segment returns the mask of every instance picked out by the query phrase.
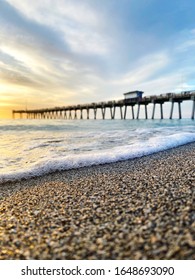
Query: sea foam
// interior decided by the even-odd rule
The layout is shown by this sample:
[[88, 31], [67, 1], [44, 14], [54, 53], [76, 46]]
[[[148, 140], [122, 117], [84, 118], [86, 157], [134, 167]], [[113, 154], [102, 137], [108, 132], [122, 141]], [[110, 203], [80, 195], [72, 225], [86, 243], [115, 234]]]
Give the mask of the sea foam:
[[175, 147], [195, 141], [195, 130], [193, 121], [173, 122], [175, 121], [164, 121], [163, 126], [161, 121], [142, 121], [129, 121], [123, 122], [114, 120], [113, 122], [103, 121], [77, 122], [76, 126], [73, 121], [53, 122], [52, 127], [46, 122], [40, 122], [36, 131], [36, 123], [32, 124], [28, 121], [19, 124], [20, 133], [18, 135], [18, 126], [16, 125], [14, 131], [13, 125], [6, 130], [0, 133], [1, 139], [0, 152], [1, 156], [0, 161], [0, 182], [12, 181], [23, 178], [29, 178], [57, 171], [73, 169], [82, 167], [102, 164], [126, 160], [144, 156]]

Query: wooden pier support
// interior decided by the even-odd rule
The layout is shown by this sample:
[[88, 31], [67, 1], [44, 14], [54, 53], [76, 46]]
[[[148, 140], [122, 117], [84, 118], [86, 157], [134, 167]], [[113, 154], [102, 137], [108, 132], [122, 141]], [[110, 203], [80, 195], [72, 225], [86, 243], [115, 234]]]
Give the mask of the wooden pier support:
[[123, 115], [122, 106], [120, 106], [120, 111], [121, 119], [123, 119]]
[[152, 116], [151, 119], [154, 119], [155, 114], [155, 110], [156, 104], [154, 101], [153, 106]]
[[83, 119], [83, 109], [81, 109], [80, 112], [81, 112], [80, 117], [80, 119]]
[[[123, 116], [122, 107], [120, 107], [121, 117], [121, 119], [126, 119], [128, 107], [126, 104], [124, 110], [124, 114]], [[134, 105], [129, 105], [131, 106], [132, 114], [132, 119], [134, 119], [135, 118], [134, 113]], [[113, 119], [115, 116], [115, 108], [114, 106], [114, 110]]]
[[147, 106], [147, 104], [145, 104], [145, 119], [148, 119]]
[[114, 106], [112, 115], [112, 119], [116, 119], [115, 118], [116, 107]]
[[114, 108], [112, 107], [110, 107], [110, 114], [111, 120], [114, 119], [113, 112], [114, 112]]
[[111, 119], [114, 119], [115, 117], [115, 113], [116, 107], [114, 106], [112, 107], [110, 107], [110, 113]]
[[160, 106], [160, 119], [163, 119], [163, 106], [164, 102], [157, 102], [153, 101], [152, 104], [153, 102], [153, 107], [151, 119], [154, 119], [155, 115], [156, 104], [159, 104]]
[[162, 120], [163, 118], [163, 103], [160, 103], [160, 114]]
[[191, 119], [193, 119], [194, 121], [195, 115], [195, 97], [193, 97], [192, 102], [193, 100], [192, 108], [192, 112]]
[[138, 104], [137, 115], [137, 119], [139, 119], [140, 108], [140, 104]]
[[97, 108], [94, 108], [94, 119], [96, 119], [97, 113]]
[[171, 108], [170, 115], [169, 119], [172, 119], [173, 114], [174, 104], [176, 101], [178, 104], [178, 115], [180, 120], [182, 117], [181, 109], [181, 105], [182, 101], [181, 100], [177, 101], [172, 100], [171, 103]]
[[183, 118], [182, 117], [181, 112], [181, 102], [183, 101], [179, 101], [178, 103], [178, 107], [179, 119]]
[[105, 119], [106, 107], [103, 107], [101, 108], [102, 112], [102, 118]]
[[89, 108], [85, 109], [87, 110], [87, 119], [89, 119]]
[[174, 101], [172, 101], [171, 104], [171, 108], [170, 115], [169, 119], [172, 119], [174, 106]]
[[131, 106], [132, 112], [132, 119], [135, 119], [134, 112], [134, 105]]
[[127, 107], [127, 105], [125, 105], [124, 115], [124, 119], [126, 119]]
[[112, 107], [110, 107], [110, 114], [112, 120]]

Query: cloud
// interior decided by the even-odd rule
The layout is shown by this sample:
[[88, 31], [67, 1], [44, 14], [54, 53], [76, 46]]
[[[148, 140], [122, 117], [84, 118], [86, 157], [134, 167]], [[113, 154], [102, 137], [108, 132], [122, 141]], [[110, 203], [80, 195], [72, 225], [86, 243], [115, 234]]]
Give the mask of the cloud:
[[129, 71], [122, 77], [118, 80], [113, 82], [115, 84], [127, 84], [132, 85], [135, 87], [139, 84], [145, 82], [149, 79], [151, 79], [154, 75], [157, 76], [159, 72], [163, 69], [170, 63], [170, 59], [166, 53], [158, 53], [156, 54], [148, 55], [144, 57], [137, 61], [137, 65], [133, 65]]
[[[61, 0], [53, 1], [54, 0], [41, 1], [37, 1], [30, 5], [24, 1], [12, 0], [7, 1], [14, 6], [16, 10], [18, 10], [20, 14], [24, 15], [29, 21], [33, 22], [36, 29], [36, 25], [40, 25], [41, 29], [40, 30], [44, 29], [44, 36], [46, 35], [45, 31], [49, 30], [53, 30], [53, 34], [48, 34], [53, 37], [56, 32], [60, 37], [69, 47], [72, 51], [81, 53], [94, 54], [100, 54], [106, 53], [108, 40], [104, 38], [102, 32], [98, 32], [100, 28], [103, 32], [102, 22], [95, 12], [83, 1], [67, 1], [65, 2]], [[55, 36], [57, 37], [57, 46], [59, 43], [59, 37]], [[53, 39], [56, 41], [56, 38]]]
[[[81, 89], [81, 95], [83, 92], [83, 88], [87, 88], [82, 83], [91, 83], [88, 76], [100, 75], [104, 75], [106, 67], [102, 68], [103, 58], [107, 50], [107, 41], [98, 31], [94, 32], [89, 24], [89, 19], [93, 26], [97, 27], [98, 23], [96, 15], [88, 7], [87, 12], [89, 18], [84, 17], [85, 6], [78, 5], [77, 9], [79, 12], [75, 17], [75, 12], [71, 18], [74, 6], [69, 1], [69, 5], [63, 6], [59, 6], [62, 2], [58, 0], [54, 8], [50, 6], [50, 11], [49, 13], [46, 5], [46, 11], [50, 16], [45, 17], [43, 11], [45, 7], [41, 1], [42, 6], [36, 2], [31, 5], [25, 5], [25, 1], [8, 1], [11, 3], [1, 2], [1, 12], [3, 16], [1, 18], [0, 36], [1, 42], [0, 48], [1, 52], [8, 56], [10, 65], [14, 65], [14, 69], [5, 69], [4, 78], [12, 83], [21, 81], [21, 84], [29, 83], [29, 86], [35, 87], [54, 89], [64, 88], [64, 92], [72, 92], [74, 88]], [[98, 59], [97, 55], [101, 56]]]
[[79, 0], [50, 0], [34, 1], [31, 6], [27, 1], [13, 0], [7, 0], [8, 4], [9, 3], [19, 11], [23, 13], [27, 17], [32, 20], [52, 26], [55, 28], [59, 28], [58, 23], [62, 23], [62, 21], [71, 20], [80, 24], [95, 26], [100, 24], [97, 15], [93, 9], [88, 5], [88, 1], [83, 0], [82, 2]]
[[176, 51], [179, 53], [190, 52], [195, 50], [195, 29], [190, 29], [192, 30], [186, 30], [182, 31], [180, 36], [179, 39], [179, 43], [178, 41], [179, 45], [176, 47]]
[[[0, 0], [0, 77], [1, 81], [0, 92], [5, 95], [10, 93], [15, 97], [31, 100], [32, 106], [43, 104], [47, 106], [66, 104], [81, 103], [121, 98], [120, 94], [128, 90], [141, 89], [147, 93], [155, 91], [168, 91], [181, 88], [181, 84], [187, 88], [194, 85], [194, 39], [195, 35], [194, 26], [185, 26], [192, 22], [192, 16], [188, 10], [189, 6], [181, 0], [177, 1], [177, 8], [175, 1], [166, 1], [166, 5], [162, 3], [157, 7], [156, 1], [115, 0], [111, 1], [87, 0], [55, 0], [31, 1], [11, 0], [4, 1]], [[184, 22], [180, 20], [181, 16], [188, 19]], [[176, 20], [178, 20], [179, 29], [177, 30]]]

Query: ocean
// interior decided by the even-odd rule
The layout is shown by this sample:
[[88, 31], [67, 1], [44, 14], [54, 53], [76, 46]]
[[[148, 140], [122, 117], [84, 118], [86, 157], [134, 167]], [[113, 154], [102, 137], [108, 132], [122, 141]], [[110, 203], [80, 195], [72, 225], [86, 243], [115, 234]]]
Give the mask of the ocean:
[[125, 160], [143, 156], [165, 150], [195, 141], [195, 121], [190, 119], [174, 120], [73, 120], [35, 120], [19, 119], [17, 120], [0, 120], [0, 183], [24, 178], [28, 178], [41, 175], [60, 170], [64, 170]]

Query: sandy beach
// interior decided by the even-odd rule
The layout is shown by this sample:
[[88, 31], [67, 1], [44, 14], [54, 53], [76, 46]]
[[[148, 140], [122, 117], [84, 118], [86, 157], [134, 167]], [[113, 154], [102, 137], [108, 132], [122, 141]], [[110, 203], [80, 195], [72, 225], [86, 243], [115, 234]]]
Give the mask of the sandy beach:
[[60, 172], [37, 178], [8, 183], [0, 185], [0, 259], [145, 259], [195, 259], [195, 147], [195, 143], [136, 159], [115, 163]]

